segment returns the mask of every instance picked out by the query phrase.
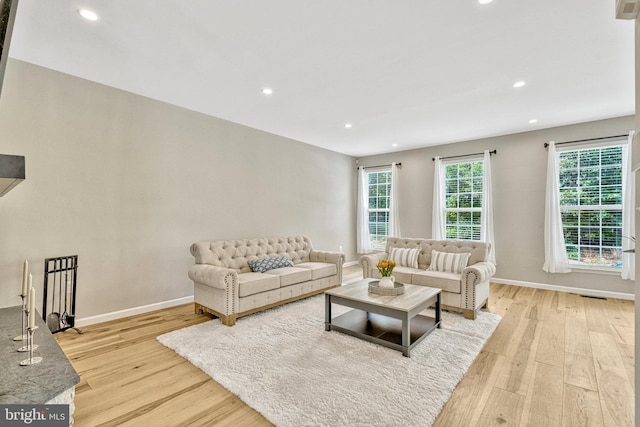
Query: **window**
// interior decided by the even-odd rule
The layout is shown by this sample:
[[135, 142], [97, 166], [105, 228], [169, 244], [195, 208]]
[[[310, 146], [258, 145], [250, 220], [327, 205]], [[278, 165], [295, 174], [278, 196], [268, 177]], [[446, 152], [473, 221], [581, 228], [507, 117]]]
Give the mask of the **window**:
[[369, 236], [371, 245], [374, 249], [383, 250], [386, 244], [389, 229], [391, 189], [391, 180], [392, 174], [390, 170], [384, 171], [367, 172], [368, 192], [368, 212], [367, 210]]
[[570, 263], [575, 264], [621, 267], [622, 253], [622, 167], [623, 149], [622, 145], [559, 152], [559, 184], [561, 216], [566, 249]]
[[473, 161], [460, 163], [445, 164], [445, 238], [453, 240], [481, 240], [481, 219], [483, 184], [483, 161]]

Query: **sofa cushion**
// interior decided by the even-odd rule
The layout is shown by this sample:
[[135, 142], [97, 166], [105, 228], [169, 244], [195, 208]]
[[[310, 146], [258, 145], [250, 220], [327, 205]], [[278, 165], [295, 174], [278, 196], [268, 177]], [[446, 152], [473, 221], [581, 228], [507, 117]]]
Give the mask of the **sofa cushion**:
[[396, 282], [403, 283], [412, 284], [412, 276], [415, 272], [424, 270], [415, 269], [410, 267], [395, 267], [393, 271], [392, 275], [395, 279]]
[[248, 263], [252, 271], [262, 273], [266, 271], [283, 267], [292, 267], [293, 263], [285, 256], [277, 256], [279, 257], [262, 258], [250, 260], [249, 259]]
[[322, 278], [331, 276], [337, 274], [337, 268], [336, 264], [331, 263], [317, 262], [305, 262], [294, 265], [298, 268], [306, 268], [311, 270], [311, 280], [314, 280]]
[[397, 266], [403, 266], [407, 267], [418, 268], [418, 257], [422, 251], [422, 248], [392, 248], [389, 255], [389, 259], [395, 262]]
[[486, 242], [467, 240], [460, 241], [456, 240], [437, 240], [418, 238], [388, 237], [385, 252], [390, 253], [391, 248], [412, 248], [421, 247], [422, 251], [418, 259], [419, 269], [427, 269], [431, 262], [432, 250], [436, 250], [441, 252], [460, 253], [471, 253], [468, 263], [469, 266], [479, 262], [488, 260], [490, 244]]
[[280, 280], [280, 287], [283, 287], [307, 281], [311, 280], [311, 270], [306, 268], [290, 267], [283, 267], [277, 269], [269, 270], [268, 275], [274, 275], [279, 276]]
[[280, 278], [277, 276], [263, 273], [247, 272], [247, 273], [238, 274], [239, 290], [238, 294], [241, 298], [246, 296], [279, 288], [280, 286]]
[[428, 270], [433, 271], [461, 273], [467, 265], [470, 254], [468, 253], [457, 253], [441, 252], [432, 250], [431, 263]]
[[449, 272], [429, 271], [420, 270], [412, 274], [411, 284], [430, 287], [439, 288], [446, 292], [457, 293], [461, 293], [461, 274], [458, 274]]

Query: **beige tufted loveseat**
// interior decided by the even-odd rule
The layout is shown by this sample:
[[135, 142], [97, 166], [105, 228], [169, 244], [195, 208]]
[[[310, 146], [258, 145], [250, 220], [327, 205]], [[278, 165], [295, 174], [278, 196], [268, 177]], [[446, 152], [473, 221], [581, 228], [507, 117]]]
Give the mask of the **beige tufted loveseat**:
[[[195, 264], [188, 269], [188, 276], [194, 283], [194, 305], [196, 313], [208, 313], [221, 318], [224, 325], [233, 326], [237, 318], [292, 301], [320, 293], [327, 289], [341, 285], [344, 255], [340, 253], [314, 250], [310, 239], [305, 236], [280, 237], [198, 242], [191, 245], [191, 253], [195, 258]], [[248, 263], [252, 260], [285, 256], [295, 265], [291, 267], [283, 267], [261, 272], [253, 272]]]
[[[477, 310], [487, 304], [489, 293], [489, 282], [496, 270], [495, 265], [488, 260], [490, 244], [485, 242], [471, 241], [434, 240], [428, 239], [388, 237], [385, 252], [365, 255], [360, 258], [364, 278], [379, 278], [380, 274], [376, 266], [379, 260], [388, 257], [392, 248], [422, 248], [418, 260], [418, 269], [399, 265], [392, 271], [397, 282], [438, 288], [442, 289], [442, 303], [444, 308], [462, 312], [465, 318], [475, 319]], [[466, 267], [461, 274], [429, 270], [433, 250], [454, 253], [469, 252], [470, 256]]]

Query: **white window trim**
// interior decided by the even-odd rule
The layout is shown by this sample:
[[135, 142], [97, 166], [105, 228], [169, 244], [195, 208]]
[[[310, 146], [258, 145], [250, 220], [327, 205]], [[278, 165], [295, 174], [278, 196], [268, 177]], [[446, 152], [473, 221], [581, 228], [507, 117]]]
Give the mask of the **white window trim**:
[[591, 274], [597, 274], [615, 276], [621, 276], [621, 267], [616, 267], [600, 265], [592, 265], [574, 262], [570, 260], [569, 265], [572, 272], [575, 272]]
[[[443, 238], [446, 240], [453, 240], [446, 237], [446, 229], [447, 225], [446, 220], [446, 216], [447, 212], [477, 212], [482, 213], [482, 208], [446, 208], [446, 183], [447, 179], [445, 174], [443, 183], [444, 189], [443, 193], [445, 200], [443, 209], [444, 217], [444, 225], [445, 229]], [[482, 162], [484, 167], [484, 157], [481, 153], [480, 155], [471, 156], [467, 157], [463, 160], [452, 158], [454, 159], [443, 159], [442, 162], [443, 169], [446, 170], [446, 166], [454, 164], [464, 164], [469, 163]], [[455, 226], [465, 226], [469, 225], [474, 226], [474, 224], [458, 224]], [[481, 241], [481, 237], [480, 239], [464, 239], [470, 241]], [[485, 184], [483, 174], [482, 179], [483, 188]], [[480, 233], [482, 236], [482, 226], [480, 223]]]
[[[392, 168], [388, 166], [382, 166], [384, 167], [365, 168], [365, 174], [367, 181], [366, 185], [367, 189], [367, 195], [366, 218], [366, 225], [368, 229], [370, 225], [369, 218], [369, 214], [372, 213], [387, 212], [388, 215], [387, 228], [388, 231], [390, 224], [391, 208], [390, 204], [391, 200], [390, 201], [391, 197], [389, 193], [389, 204], [388, 208], [384, 209], [380, 208], [369, 208], [368, 201], [369, 203], [369, 198], [368, 191], [370, 187], [368, 178], [370, 173], [379, 173], [392, 172]], [[382, 246], [375, 245], [372, 238], [372, 236], [369, 232], [369, 243], [372, 249], [377, 250], [385, 250], [386, 244]], [[391, 184], [389, 187], [389, 191], [391, 191]]]
[[[556, 154], [559, 158], [560, 152], [567, 152], [620, 146], [624, 147], [629, 144], [627, 138], [621, 138], [608, 141], [594, 142], [575, 144], [571, 144], [564, 147], [556, 145]], [[578, 262], [570, 259], [569, 266], [573, 272], [577, 272], [595, 274], [613, 275], [620, 276], [622, 273], [622, 267], [616, 267], [604, 265], [595, 265]], [[574, 210], [583, 211], [609, 209], [610, 210], [620, 210], [622, 213], [623, 207], [621, 203], [614, 205], [561, 205], [559, 210], [564, 211]]]

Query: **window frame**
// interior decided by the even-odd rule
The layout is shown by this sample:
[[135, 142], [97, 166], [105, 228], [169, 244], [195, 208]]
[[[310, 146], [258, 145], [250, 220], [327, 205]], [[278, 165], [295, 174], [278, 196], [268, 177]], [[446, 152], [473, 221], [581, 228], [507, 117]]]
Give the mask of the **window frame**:
[[[443, 191], [444, 199], [443, 203], [444, 225], [444, 236], [445, 240], [481, 241], [482, 237], [482, 210], [484, 183], [484, 156], [472, 156], [463, 160], [457, 159], [442, 159], [443, 175]], [[469, 178], [471, 182], [470, 192], [460, 192], [460, 165], [470, 164], [471, 174]], [[447, 168], [453, 165], [458, 165], [458, 175], [456, 180], [458, 189], [457, 193], [448, 193], [448, 182], [453, 180], [447, 177]], [[457, 222], [452, 226], [448, 221], [449, 213], [456, 213], [459, 221], [460, 213], [470, 213], [470, 223], [465, 223]], [[471, 203], [471, 207], [459, 207], [460, 194], [469, 195]], [[448, 197], [452, 194], [456, 194], [458, 198], [458, 207], [448, 207]], [[463, 227], [471, 227], [471, 238], [460, 237], [460, 229]], [[481, 163], [482, 172], [479, 176], [473, 174], [475, 163]], [[480, 191], [474, 191], [474, 180], [480, 178], [481, 186]], [[456, 237], [449, 237], [449, 227], [455, 227], [457, 230]], [[474, 195], [479, 195], [480, 199], [480, 206], [474, 206]], [[478, 221], [474, 223], [474, 215], [477, 215]], [[473, 232], [476, 227], [477, 233]]]
[[[392, 167], [378, 167], [365, 170], [365, 175], [367, 191], [366, 220], [366, 224], [368, 232], [369, 242], [372, 249], [377, 250], [385, 250], [389, 230], [391, 211]], [[377, 206], [371, 208], [371, 196], [372, 198], [371, 185], [372, 187], [370, 176], [374, 174], [378, 176], [382, 174], [388, 174], [386, 182], [382, 183], [378, 182], [374, 184], [377, 188], [384, 184], [386, 194], [382, 197], [386, 200], [386, 208], [381, 207], [376, 203]], [[386, 221], [371, 221], [371, 214], [376, 214], [377, 217], [379, 213], [386, 214]], [[374, 233], [371, 232], [372, 224], [377, 224], [377, 228], [381, 227], [386, 230], [386, 234], [378, 232]], [[382, 198], [378, 194], [376, 197], [378, 201]]]
[[[620, 138], [615, 140], [604, 142], [582, 144], [578, 145], [574, 144], [566, 147], [557, 147], [556, 157], [558, 173], [558, 195], [560, 202], [560, 213], [576, 211], [577, 221], [576, 225], [565, 225], [565, 215], [561, 218], [563, 234], [565, 241], [565, 248], [571, 269], [591, 272], [619, 274], [622, 269], [622, 265], [608, 264], [603, 263], [603, 250], [619, 250], [621, 254], [619, 263], [623, 260], [622, 255], [623, 245], [621, 236], [620, 246], [603, 245], [603, 229], [614, 229], [619, 230], [619, 235], [622, 236], [622, 218], [624, 210], [624, 172], [625, 152], [628, 146], [628, 140]], [[602, 169], [610, 169], [607, 165], [603, 168], [601, 150], [620, 146], [621, 152], [620, 163], [615, 164], [620, 166], [620, 183], [614, 185], [602, 183]], [[602, 204], [603, 187], [620, 185], [620, 203]], [[580, 186], [581, 170], [594, 169], [596, 166], [598, 171], [598, 186]], [[581, 245], [582, 228], [587, 229], [597, 229], [599, 238], [599, 245]], [[600, 150], [598, 165], [580, 165], [580, 153], [589, 150]], [[582, 188], [598, 189], [599, 204], [580, 204]], [[581, 249], [591, 247], [598, 249], [600, 262], [596, 263], [588, 263], [580, 261]], [[573, 152], [578, 152], [578, 166], [570, 168], [561, 168], [561, 155]], [[602, 211], [610, 211], [619, 212], [620, 224], [615, 226], [603, 224]], [[577, 193], [576, 204], [562, 204], [562, 189], [575, 188]], [[561, 173], [568, 170], [575, 170], [576, 186], [571, 188], [563, 184]], [[599, 225], [582, 225], [583, 216], [591, 212], [600, 212]], [[567, 243], [567, 228], [576, 229], [577, 243]], [[575, 247], [578, 254], [578, 259], [570, 257], [569, 247]]]

